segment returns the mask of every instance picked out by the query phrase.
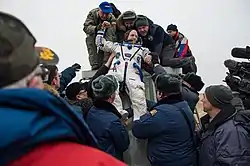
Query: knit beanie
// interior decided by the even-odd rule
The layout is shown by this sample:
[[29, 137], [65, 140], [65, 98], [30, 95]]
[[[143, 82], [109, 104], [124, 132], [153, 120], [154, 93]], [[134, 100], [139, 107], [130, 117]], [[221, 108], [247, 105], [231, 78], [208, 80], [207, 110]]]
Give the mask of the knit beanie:
[[173, 24], [170, 24], [169, 26], [168, 24], [167, 31], [170, 30], [174, 31], [178, 31], [177, 26]]
[[135, 20], [137, 17], [136, 13], [133, 11], [128, 11], [124, 12], [122, 16], [122, 20]]
[[114, 94], [118, 87], [118, 84], [115, 77], [111, 75], [102, 75], [100, 76], [94, 80], [93, 79], [92, 86], [91, 84], [93, 90], [93, 94], [96, 99], [104, 99], [108, 98], [113, 94]]
[[141, 26], [148, 26], [149, 24], [148, 19], [145, 17], [138, 17], [135, 23], [135, 27], [137, 28]]
[[231, 90], [227, 87], [223, 85], [213, 85], [206, 88], [205, 93], [207, 99], [214, 107], [219, 108], [223, 108], [223, 106], [228, 105], [230, 105], [233, 98], [233, 94]]

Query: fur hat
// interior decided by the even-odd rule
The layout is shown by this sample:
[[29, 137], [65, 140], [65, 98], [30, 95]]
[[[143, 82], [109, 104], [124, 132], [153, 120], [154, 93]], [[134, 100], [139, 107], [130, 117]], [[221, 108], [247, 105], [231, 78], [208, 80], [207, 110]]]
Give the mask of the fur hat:
[[173, 75], [166, 74], [162, 74], [162, 75], [157, 76], [155, 80], [155, 84], [156, 88], [158, 91], [166, 93], [166, 94], [179, 93], [181, 92], [181, 82], [180, 77]]
[[93, 79], [92, 85], [93, 93], [95, 98], [98, 99], [103, 99], [108, 98], [113, 94], [114, 94], [118, 87], [118, 84], [115, 77], [111, 75], [102, 75], [100, 76], [94, 80]]
[[14, 16], [3, 12], [0, 12], [0, 51], [0, 64], [1, 68], [0, 73], [0, 87], [4, 87], [19, 81], [24, 78], [30, 74], [38, 67], [39, 63], [39, 58], [36, 52], [34, 47], [36, 40], [29, 30], [24, 24], [24, 23]]
[[190, 73], [188, 73], [184, 75], [183, 80], [189, 84], [190, 84], [192, 88], [198, 92], [204, 87], [204, 83], [201, 78], [201, 77], [192, 72]]
[[178, 31], [178, 29], [176, 25], [172, 24], [170, 24], [169, 26], [168, 24], [167, 31], [170, 30], [174, 31]]

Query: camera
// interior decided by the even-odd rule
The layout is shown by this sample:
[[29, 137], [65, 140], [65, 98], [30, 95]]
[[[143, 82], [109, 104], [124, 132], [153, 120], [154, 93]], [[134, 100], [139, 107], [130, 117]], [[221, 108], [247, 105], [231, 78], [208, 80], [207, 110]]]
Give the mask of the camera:
[[[237, 92], [238, 98], [239, 96], [242, 100], [244, 105], [246, 109], [250, 108], [250, 102], [249, 104], [250, 98], [250, 62], [240, 62], [230, 59], [224, 61], [224, 65], [228, 68], [229, 72], [227, 72], [227, 75], [224, 81], [230, 87], [232, 91]], [[243, 59], [250, 59], [250, 48], [248, 45], [246, 48], [242, 48], [236, 47], [232, 49], [231, 54], [233, 57]]]

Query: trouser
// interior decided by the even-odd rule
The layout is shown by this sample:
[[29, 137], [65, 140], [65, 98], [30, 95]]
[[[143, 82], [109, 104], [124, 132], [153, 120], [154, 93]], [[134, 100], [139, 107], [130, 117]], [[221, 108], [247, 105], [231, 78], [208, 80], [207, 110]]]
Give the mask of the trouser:
[[97, 69], [101, 67], [104, 63], [106, 63], [109, 57], [110, 53], [106, 52], [104, 52], [101, 50], [100, 49], [97, 53], [97, 48], [94, 40], [92, 36], [91, 38], [90, 36], [86, 38], [86, 44], [89, 56], [89, 62], [92, 68], [93, 69]]
[[[139, 117], [147, 112], [147, 107], [145, 95], [145, 90], [144, 83], [139, 80], [131, 79], [133, 78], [128, 78], [126, 82], [127, 90], [128, 90], [128, 94], [132, 104], [131, 105], [131, 106], [133, 110], [134, 117]], [[119, 86], [116, 92], [116, 96], [114, 101], [113, 104], [121, 114], [124, 117], [122, 118], [126, 118], [128, 116], [128, 112], [127, 111], [123, 109], [122, 102], [122, 101], [119, 95]], [[119, 81], [120, 83], [120, 80]]]
[[[108, 52], [104, 52], [101, 50], [97, 51], [97, 47], [95, 43], [95, 40], [96, 36], [94, 35], [90, 35], [92, 36], [87, 36], [86, 40], [86, 44], [89, 56], [89, 62], [92, 68], [93, 69], [97, 69], [101, 67], [102, 65], [106, 63], [110, 55], [110, 53]], [[110, 29], [108, 29], [107, 32], [106, 36], [105, 34], [105, 39], [108, 41], [113, 41], [115, 40], [114, 35], [115, 37], [114, 31]]]
[[[145, 88], [144, 84], [140, 79], [138, 75], [138, 77], [127, 74], [127, 78], [125, 81], [128, 92], [128, 95], [131, 101], [131, 106], [133, 110], [133, 114], [138, 120], [138, 116], [139, 117], [147, 112], [147, 107], [145, 93]], [[116, 95], [115, 99], [113, 103], [113, 104], [124, 118], [126, 118], [127, 115], [128, 117], [128, 113], [127, 111], [123, 109], [122, 101], [119, 95], [119, 91], [120, 87], [117, 88]], [[111, 70], [110, 70], [108, 74], [110, 75], [114, 75], [116, 78], [118, 82], [120, 82], [124, 81], [123, 80], [123, 76], [120, 75], [123, 73], [118, 74], [118, 73]], [[119, 86], [119, 83], [118, 84], [118, 85]]]

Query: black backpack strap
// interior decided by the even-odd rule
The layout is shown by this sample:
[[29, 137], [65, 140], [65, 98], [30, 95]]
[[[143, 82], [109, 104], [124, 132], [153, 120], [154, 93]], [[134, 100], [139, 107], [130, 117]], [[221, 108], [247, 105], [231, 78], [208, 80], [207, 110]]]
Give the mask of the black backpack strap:
[[194, 131], [192, 129], [191, 124], [188, 118], [186, 113], [185, 112], [182, 108], [177, 107], [180, 111], [186, 122], [188, 126], [190, 133], [191, 137], [195, 144], [194, 137], [194, 133], [193, 135]]
[[195, 154], [195, 157], [193, 161], [194, 162], [194, 166], [197, 166], [199, 162], [199, 156], [198, 158], [199, 154], [199, 151], [198, 153], [196, 141], [194, 137], [194, 132], [196, 132], [192, 130], [191, 123], [189, 120], [187, 115], [183, 109], [176, 106], [174, 107], [177, 107], [179, 111], [180, 111], [186, 122], [188, 126], [190, 133], [190, 134], [193, 144], [196, 156]]

